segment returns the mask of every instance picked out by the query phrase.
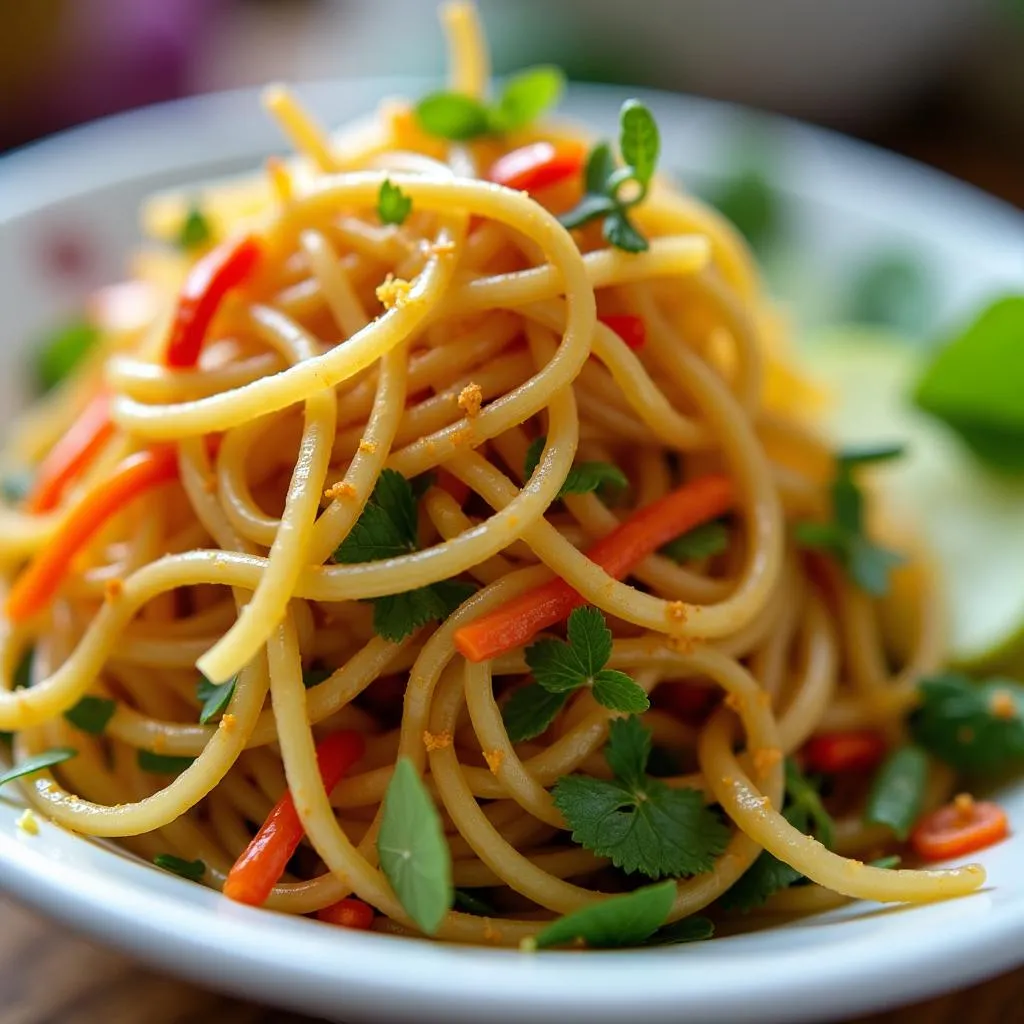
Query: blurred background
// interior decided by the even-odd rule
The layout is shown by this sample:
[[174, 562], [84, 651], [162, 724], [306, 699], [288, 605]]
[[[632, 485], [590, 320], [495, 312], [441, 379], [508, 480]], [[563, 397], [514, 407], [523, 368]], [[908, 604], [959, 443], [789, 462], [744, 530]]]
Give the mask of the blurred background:
[[[499, 71], [537, 61], [557, 61], [576, 79], [636, 83], [724, 98], [817, 121], [914, 155], [1024, 206], [1024, 0], [628, 0], [480, 0]], [[433, 0], [0, 0], [0, 152], [106, 113], [198, 92], [256, 84], [272, 78], [302, 79], [389, 73], [437, 73], [443, 58]]]

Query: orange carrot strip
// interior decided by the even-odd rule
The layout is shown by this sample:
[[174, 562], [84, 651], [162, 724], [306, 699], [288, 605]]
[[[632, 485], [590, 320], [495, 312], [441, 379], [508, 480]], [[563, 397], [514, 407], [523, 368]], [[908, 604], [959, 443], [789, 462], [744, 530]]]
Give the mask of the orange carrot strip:
[[[303, 837], [304, 831], [290, 793], [286, 793], [272, 810], [256, 835], [234, 864], [227, 877], [223, 891], [225, 895], [236, 901], [256, 906], [262, 905], [281, 876]], [[350, 731], [341, 731], [321, 740], [316, 749], [318, 766], [325, 790], [330, 793], [364, 752], [364, 742], [360, 734]]]
[[[715, 474], [692, 481], [636, 512], [608, 535], [595, 543], [587, 552], [589, 558], [616, 579], [621, 579], [645, 558], [679, 535], [726, 512], [733, 504], [733, 486], [727, 477]], [[491, 658], [527, 643], [537, 632], [566, 618], [572, 610], [584, 603], [584, 598], [562, 579], [555, 579], [515, 598], [502, 607], [457, 630], [454, 637], [455, 646], [469, 660], [476, 662]]]
[[360, 900], [348, 898], [323, 908], [317, 912], [317, 917], [320, 921], [356, 930], [369, 930], [373, 922], [375, 914], [372, 907]]
[[919, 856], [928, 861], [940, 861], [962, 856], [990, 846], [1005, 838], [1009, 831], [1007, 815], [996, 803], [975, 800], [963, 793], [951, 803], [927, 815], [915, 826], [910, 839], [911, 845]]
[[113, 434], [114, 426], [109, 415], [109, 397], [105, 394], [99, 394], [87, 405], [65, 434], [59, 439], [40, 464], [26, 502], [26, 510], [35, 514], [50, 511], [58, 505], [65, 489], [91, 462]]
[[18, 578], [7, 597], [5, 611], [10, 622], [21, 622], [43, 610], [56, 594], [69, 570], [73, 557], [80, 552], [105, 523], [128, 503], [145, 491], [176, 478], [178, 471], [176, 454], [172, 448], [160, 448], [137, 453], [124, 460], [104, 483], [91, 492], [69, 512], [51, 539]]

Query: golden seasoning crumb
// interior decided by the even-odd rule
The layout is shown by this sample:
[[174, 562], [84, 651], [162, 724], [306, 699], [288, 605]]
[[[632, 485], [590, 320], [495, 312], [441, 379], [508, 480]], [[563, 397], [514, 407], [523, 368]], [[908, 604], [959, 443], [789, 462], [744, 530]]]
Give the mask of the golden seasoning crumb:
[[377, 443], [364, 439], [360, 440], [358, 447], [360, 452], [367, 454], [374, 454], [377, 450]]
[[688, 620], [689, 610], [687, 603], [680, 601], [671, 601], [667, 607], [667, 617], [671, 622], [684, 623]]
[[453, 255], [456, 251], [456, 246], [454, 242], [450, 241], [444, 241], [442, 242], [435, 242], [429, 245], [428, 250], [430, 255], [439, 257]]
[[953, 804], [959, 816], [963, 819], [969, 820], [973, 814], [974, 806], [974, 799], [972, 795], [968, 793], [960, 793], [953, 799]]
[[19, 830], [29, 835], [35, 836], [39, 834], [39, 826], [38, 821], [31, 809], [26, 808], [16, 821], [16, 825]]
[[104, 591], [105, 600], [113, 602], [122, 596], [124, 588], [124, 581], [119, 578], [113, 578], [105, 582]]
[[729, 692], [724, 699], [724, 705], [737, 713], [742, 713], [745, 706], [745, 702], [741, 696], [733, 692]]
[[454, 446], [458, 447], [472, 441], [473, 433], [472, 428], [466, 427], [454, 431], [451, 435], [451, 442]]
[[752, 758], [757, 775], [761, 778], [767, 776], [772, 769], [782, 760], [782, 751], [777, 748], [758, 748], [754, 753]]
[[401, 308], [408, 303], [412, 285], [409, 281], [396, 277], [389, 272], [384, 281], [376, 290], [376, 295], [378, 299], [386, 309]]
[[451, 746], [453, 742], [453, 737], [451, 732], [445, 731], [435, 734], [428, 731], [424, 730], [422, 737], [425, 748], [429, 752], [444, 749]]
[[219, 727], [226, 732], [232, 731], [236, 726], [236, 717], [234, 714], [226, 713], [222, 716]]
[[324, 497], [329, 501], [344, 499], [350, 499], [356, 496], [356, 489], [349, 483], [343, 481], [339, 481], [329, 487], [324, 492]]
[[504, 759], [504, 752], [500, 750], [494, 750], [492, 751], [483, 751], [483, 756], [492, 774], [497, 775], [500, 769]]
[[852, 858], [849, 858], [850, 867], [856, 870], [863, 869], [864, 865], [865, 866], [863, 861]]
[[490, 923], [490, 919], [487, 919], [482, 934], [485, 941], [491, 942], [497, 944], [501, 942], [502, 937], [502, 933]]
[[483, 394], [482, 389], [479, 384], [471, 382], [462, 389], [458, 397], [457, 404], [471, 418], [479, 415], [483, 400]]
[[991, 696], [988, 703], [989, 710], [997, 718], [1005, 720], [1012, 720], [1018, 718], [1018, 711], [1016, 703], [1011, 693], [1006, 690], [996, 690]]
[[681, 636], [670, 636], [666, 638], [666, 642], [669, 648], [680, 653], [687, 654], [693, 651], [695, 644], [694, 638]]

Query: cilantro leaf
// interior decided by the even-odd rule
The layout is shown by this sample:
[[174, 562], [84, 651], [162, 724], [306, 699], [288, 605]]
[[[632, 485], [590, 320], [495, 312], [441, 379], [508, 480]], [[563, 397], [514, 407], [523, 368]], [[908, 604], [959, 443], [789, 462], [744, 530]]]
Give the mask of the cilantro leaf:
[[195, 759], [194, 757], [163, 755], [141, 748], [137, 752], [137, 762], [140, 769], [153, 774], [179, 774], [191, 766]]
[[412, 209], [412, 199], [404, 194], [399, 186], [394, 185], [389, 179], [384, 179], [379, 190], [377, 207], [379, 219], [383, 225], [402, 225]]
[[0, 787], [16, 779], [29, 776], [42, 770], [50, 768], [77, 756], [77, 750], [67, 747], [60, 747], [49, 750], [27, 758], [8, 769], [0, 773]]
[[[583, 494], [595, 491], [607, 485], [623, 488], [628, 487], [629, 483], [624, 473], [617, 467], [609, 463], [598, 461], [589, 461], [571, 467], [564, 482], [558, 493], [557, 499], [570, 494]], [[524, 464], [524, 476], [528, 481], [535, 471], [546, 443], [546, 436], [541, 436], [530, 442]]]
[[405, 757], [398, 761], [384, 798], [382, 819], [377, 841], [377, 849], [381, 867], [401, 905], [417, 925], [427, 934], [435, 934], [453, 901], [451, 855], [440, 816], [429, 793], [412, 763]]
[[611, 631], [607, 626], [602, 611], [591, 606], [585, 606], [574, 610], [570, 615], [567, 624], [568, 645], [575, 654], [585, 676], [592, 677], [605, 666], [612, 653], [613, 641]]
[[381, 636], [393, 642], [399, 642], [417, 629], [431, 621], [446, 619], [460, 604], [475, 592], [473, 585], [448, 580], [393, 595], [387, 595], [373, 599], [374, 609], [374, 630]]
[[502, 716], [511, 743], [517, 743], [536, 737], [545, 731], [555, 719], [567, 700], [569, 691], [554, 692], [534, 683], [515, 691], [503, 707]]
[[763, 851], [757, 858], [752, 865], [720, 898], [719, 903], [724, 909], [740, 911], [744, 913], [763, 905], [770, 896], [791, 886], [803, 877], [798, 870], [779, 860], [767, 851]]
[[728, 547], [729, 533], [724, 523], [716, 520], [698, 526], [674, 539], [660, 549], [660, 553], [679, 563], [683, 563], [715, 555], [725, 551]]
[[91, 695], [85, 695], [73, 707], [64, 712], [64, 718], [77, 728], [93, 735], [101, 735], [117, 709], [116, 701]]
[[572, 646], [560, 640], [552, 639], [545, 639], [532, 644], [525, 652], [526, 663], [541, 687], [553, 693], [567, 693], [587, 684], [587, 674]]
[[928, 756], [920, 747], [909, 745], [901, 748], [892, 753], [877, 771], [868, 798], [864, 821], [888, 826], [901, 841], [906, 839], [922, 808], [928, 776]]
[[198, 882], [202, 880], [206, 872], [206, 864], [200, 859], [189, 861], [171, 854], [158, 854], [153, 859], [154, 865], [188, 880]]
[[568, 914], [545, 927], [535, 939], [537, 948], [565, 945], [581, 940], [588, 946], [594, 948], [611, 948], [638, 945], [654, 934], [667, 918], [676, 895], [676, 885], [670, 881], [645, 887], [626, 895], [616, 896]]
[[542, 65], [529, 68], [512, 76], [507, 80], [497, 103], [492, 109], [490, 117], [492, 127], [500, 131], [511, 131], [524, 127], [534, 121], [549, 109], [557, 105], [564, 89], [565, 77], [560, 68], [550, 65]]
[[193, 204], [189, 209], [182, 223], [177, 236], [177, 244], [182, 250], [189, 251], [200, 248], [208, 243], [212, 238], [212, 230], [209, 222], [199, 207]]
[[653, 879], [694, 875], [712, 869], [716, 857], [724, 850], [731, 832], [705, 805], [701, 792], [690, 789], [674, 789], [644, 773], [650, 750], [650, 733], [636, 718], [611, 723], [606, 759], [617, 776], [611, 781], [574, 775], [561, 778], [552, 791], [554, 802], [572, 829], [572, 839], [631, 875], [636, 871]]
[[207, 724], [222, 714], [230, 702], [234, 694], [236, 679], [235, 677], [221, 684], [215, 684], [203, 677], [197, 685], [197, 698], [203, 705], [199, 718], [200, 724]]
[[94, 325], [81, 320], [51, 332], [39, 345], [35, 354], [34, 367], [36, 382], [40, 391], [45, 392], [55, 387], [72, 374], [99, 340], [100, 332]]
[[643, 944], [647, 946], [672, 945], [706, 940], [711, 938], [714, 933], [714, 924], [707, 918], [696, 914], [662, 927]]
[[912, 732], [916, 741], [930, 753], [963, 773], [977, 775], [989, 774], [1024, 764], [1024, 685], [999, 678], [977, 683], [960, 674], [949, 673], [925, 679], [918, 685], [922, 704], [911, 720]]
[[625, 163], [631, 167], [635, 179], [644, 185], [649, 183], [653, 175], [660, 149], [660, 138], [656, 121], [647, 107], [636, 99], [629, 99], [623, 105], [620, 112], [620, 152]]

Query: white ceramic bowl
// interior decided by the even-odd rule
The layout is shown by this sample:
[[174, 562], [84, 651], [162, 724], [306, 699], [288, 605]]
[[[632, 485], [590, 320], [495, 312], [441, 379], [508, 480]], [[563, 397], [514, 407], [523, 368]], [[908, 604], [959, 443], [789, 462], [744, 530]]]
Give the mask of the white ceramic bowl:
[[[75, 928], [170, 971], [241, 995], [345, 1021], [433, 1021], [511, 1024], [525, 1020], [610, 1024], [627, 1019], [765, 1024], [844, 1017], [940, 992], [1024, 962], [1024, 832], [980, 855], [991, 878], [985, 890], [962, 900], [911, 909], [858, 904], [771, 930], [681, 947], [622, 952], [527, 955], [363, 934], [244, 908], [110, 849], [45, 824], [36, 838], [16, 831], [17, 806], [0, 798], [0, 885], [14, 897]], [[249, 92], [153, 108], [71, 132], [0, 161], [0, 410], [12, 408], [26, 338], [78, 302], [91, 279], [115, 279], [135, 232], [134, 206], [152, 188], [253, 163], [266, 151], [282, 148]], [[936, 323], [949, 323], [991, 294], [1019, 287], [1024, 279], [1024, 219], [1015, 211], [931, 171], [842, 138], [782, 121], [771, 123], [778, 137], [782, 188], [791, 207], [790, 239], [799, 258], [808, 319], [828, 315], [827, 301], [854, 262], [880, 247], [913, 247], [924, 254], [937, 286]], [[645, 97], [658, 116], [665, 140], [664, 164], [691, 180], [713, 180], [729, 147], [737, 111], [730, 107], [654, 93]], [[333, 123], [364, 111], [385, 91], [400, 91], [399, 83], [347, 82], [304, 90], [317, 111]], [[48, 277], [39, 238], [72, 229], [95, 256], [91, 271]], [[610, 129], [623, 94], [619, 89], [576, 89], [566, 106], [570, 113]], [[1024, 784], [999, 794], [1019, 830], [1024, 822]]]

